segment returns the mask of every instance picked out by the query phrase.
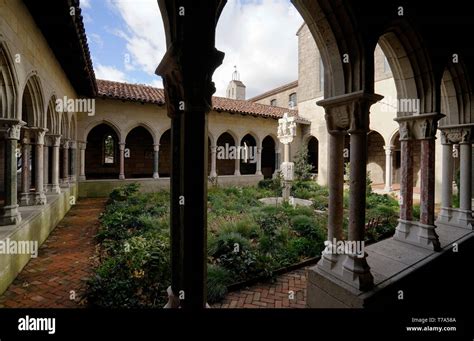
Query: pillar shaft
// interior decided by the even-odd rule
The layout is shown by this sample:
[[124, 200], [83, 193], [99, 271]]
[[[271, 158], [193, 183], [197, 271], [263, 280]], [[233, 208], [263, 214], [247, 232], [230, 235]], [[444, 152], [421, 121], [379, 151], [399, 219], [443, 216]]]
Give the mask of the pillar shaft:
[[4, 226], [7, 225], [14, 225], [21, 222], [21, 215], [18, 211], [17, 192], [17, 145], [20, 137], [21, 125], [17, 122], [12, 122], [5, 125], [3, 130], [5, 138], [5, 157], [4, 180], [4, 194], [5, 198], [3, 207], [0, 207], [0, 225]]
[[31, 183], [30, 178], [31, 174], [30, 169], [30, 145], [29, 139], [25, 137], [22, 141], [22, 170], [21, 174], [22, 178], [21, 185], [21, 205], [26, 206], [31, 204], [30, 191], [30, 187]]
[[213, 177], [217, 177], [216, 160], [217, 150], [217, 146], [213, 145], [212, 147], [211, 145], [211, 167], [210, 176]]
[[235, 169], [234, 174], [235, 176], [239, 176], [241, 175], [240, 168], [240, 158], [238, 154], [239, 153], [235, 153], [238, 155], [236, 155], [235, 164]]
[[393, 171], [392, 167], [393, 163], [393, 146], [385, 146], [386, 163], [385, 164], [385, 191], [389, 192], [393, 190], [392, 185], [392, 181]]
[[46, 198], [44, 190], [44, 146], [45, 130], [39, 130], [36, 132], [35, 153], [35, 194], [34, 192], [35, 200], [35, 205], [46, 205]]
[[119, 147], [120, 147], [119, 166], [119, 179], [121, 180], [125, 179], [125, 143], [120, 143]]
[[262, 157], [262, 149], [263, 148], [259, 147], [257, 149], [257, 158], [256, 171], [256, 175], [262, 175], [261, 167]]
[[79, 148], [80, 146], [80, 169], [79, 180], [83, 181], [86, 180], [85, 169], [85, 161], [86, 147], [86, 143], [82, 142], [84, 143], [80, 143]]
[[434, 214], [435, 192], [435, 139], [433, 138], [421, 140], [421, 178], [420, 211], [420, 223], [428, 225], [434, 225]]
[[344, 147], [344, 135], [341, 133], [335, 133], [333, 134], [329, 134], [329, 148], [330, 152], [329, 155], [328, 176], [329, 194], [328, 221], [328, 240], [332, 242], [334, 238], [341, 241], [343, 233], [343, 207], [344, 163], [343, 151]]
[[401, 165], [400, 172], [401, 176], [400, 185], [400, 217], [402, 220], [411, 221], [413, 218], [413, 152], [413, 140], [400, 140], [401, 148]]
[[453, 144], [442, 144], [442, 155], [443, 159], [442, 166], [442, 199], [441, 197], [442, 202], [441, 204], [443, 208], [452, 208], [453, 182], [453, 155], [452, 157], [453, 149]]
[[472, 199], [471, 201], [472, 191], [471, 185], [472, 177], [471, 171], [472, 165], [472, 149], [470, 141], [469, 143], [461, 143], [460, 146], [460, 210], [472, 211]]
[[69, 142], [70, 141], [66, 140], [63, 143], [63, 156], [62, 160], [63, 166], [62, 183], [67, 186], [69, 182]]
[[44, 175], [43, 173], [44, 185], [44, 191], [47, 192], [50, 190], [49, 183], [50, 185], [49, 168], [50, 161], [49, 154], [49, 146], [45, 144], [43, 148], [43, 169]]
[[159, 177], [159, 145], [154, 145], [154, 154], [153, 173], [153, 177], [154, 179], [158, 179]]
[[348, 239], [352, 241], [360, 241], [364, 240], [365, 228], [366, 186], [366, 175], [367, 153], [367, 132], [363, 131], [351, 133], [350, 138], [351, 151], [350, 156], [350, 203], [349, 220]]
[[77, 165], [77, 143], [76, 141], [72, 141], [70, 145], [70, 163], [69, 161], [70, 167], [70, 172], [69, 177], [72, 183], [76, 181], [76, 175], [77, 169], [76, 171]]
[[52, 139], [53, 139], [52, 148], [52, 156], [51, 154], [52, 159], [51, 166], [52, 166], [51, 177], [51, 181], [52, 185], [51, 190], [54, 193], [60, 193], [60, 176], [59, 172], [60, 168], [59, 164], [60, 160], [60, 143], [61, 139], [60, 136], [53, 136]]

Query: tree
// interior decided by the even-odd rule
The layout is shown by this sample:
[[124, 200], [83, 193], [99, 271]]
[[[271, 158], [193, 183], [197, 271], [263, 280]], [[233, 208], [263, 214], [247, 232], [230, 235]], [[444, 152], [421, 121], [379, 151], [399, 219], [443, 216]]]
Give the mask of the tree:
[[304, 181], [309, 180], [311, 179], [312, 175], [311, 171], [313, 167], [312, 166], [309, 162], [307, 146], [303, 146], [298, 152], [295, 156], [294, 163], [294, 172], [296, 180]]

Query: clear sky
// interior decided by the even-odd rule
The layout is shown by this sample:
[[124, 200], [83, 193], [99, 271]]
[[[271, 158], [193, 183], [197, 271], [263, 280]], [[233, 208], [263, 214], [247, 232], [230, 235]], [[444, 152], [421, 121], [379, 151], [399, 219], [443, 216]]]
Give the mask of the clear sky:
[[[241, 78], [247, 87], [247, 98], [251, 97], [273, 88], [297, 79], [297, 41], [296, 32], [304, 21], [289, 0], [229, 0], [221, 16], [217, 29], [216, 45], [218, 49], [226, 53], [224, 61], [214, 74], [214, 79], [217, 89], [216, 95], [225, 96], [225, 91], [236, 64]], [[94, 67], [97, 78], [136, 83], [141, 83], [162, 87], [162, 80], [154, 72], [166, 49], [162, 20], [156, 0], [80, 0]]]

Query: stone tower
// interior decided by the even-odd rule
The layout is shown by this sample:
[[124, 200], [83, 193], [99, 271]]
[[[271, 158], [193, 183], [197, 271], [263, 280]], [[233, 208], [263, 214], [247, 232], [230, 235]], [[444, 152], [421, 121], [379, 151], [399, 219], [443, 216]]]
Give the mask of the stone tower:
[[236, 66], [234, 66], [235, 69], [232, 75], [232, 79], [229, 83], [226, 93], [226, 97], [231, 99], [244, 100], [246, 99], [246, 87], [240, 80], [240, 75], [238, 71], [237, 70]]

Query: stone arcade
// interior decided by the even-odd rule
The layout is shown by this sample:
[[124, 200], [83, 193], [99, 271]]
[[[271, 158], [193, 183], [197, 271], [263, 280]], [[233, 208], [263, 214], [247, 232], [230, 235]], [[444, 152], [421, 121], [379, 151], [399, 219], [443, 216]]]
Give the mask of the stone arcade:
[[[0, 190], [0, 240], [44, 242], [78, 197], [103, 196], [119, 185], [136, 181], [149, 191], [171, 187], [172, 282], [169, 306], [200, 310], [206, 306], [207, 178], [219, 178], [219, 184], [256, 184], [259, 180], [272, 177], [280, 168], [283, 147], [275, 133], [285, 111], [296, 122], [294, 138], [286, 160], [292, 160], [302, 145], [308, 146], [308, 154], [318, 183], [329, 186], [328, 240], [342, 241], [343, 217], [344, 163], [350, 161], [348, 242], [364, 242], [365, 224], [366, 170], [370, 170], [378, 190], [400, 194], [400, 220], [394, 237], [365, 247], [364, 255], [323, 253], [320, 263], [308, 270], [307, 302], [309, 307], [384, 307], [399, 283], [407, 279], [419, 282], [414, 294], [434, 302], [428, 290], [446, 270], [436, 261], [446, 259], [454, 242], [461, 251], [453, 266], [472, 255], [472, 249], [464, 248], [473, 238], [472, 197], [474, 107], [472, 103], [473, 56], [461, 32], [473, 32], [473, 22], [455, 20], [460, 13], [469, 13], [463, 2], [455, 0], [433, 13], [447, 20], [442, 24], [412, 15], [423, 10], [424, 3], [410, 3], [400, 18], [392, 0], [374, 6], [361, 1], [291, 0], [305, 22], [298, 31], [299, 61], [298, 80], [245, 101], [245, 86], [236, 72], [229, 85], [227, 98], [215, 97], [212, 75], [225, 56], [215, 45], [215, 29], [226, 0], [208, 0], [206, 7], [190, 0], [179, 1], [188, 9], [185, 17], [178, 16], [177, 0], [158, 0], [165, 27], [167, 51], [156, 72], [164, 79], [164, 89], [95, 79], [78, 0], [60, 1], [51, 7], [34, 0], [0, 0], [0, 134]], [[0, 260], [0, 293], [4, 291], [29, 260], [29, 255], [1, 255]], [[56, 110], [57, 99], [93, 99], [95, 114]], [[248, 147], [255, 151], [256, 163], [217, 157], [218, 147]], [[459, 168], [459, 208], [453, 203], [453, 181]], [[406, 106], [398, 111], [384, 104], [384, 96]], [[415, 220], [413, 200], [421, 201], [420, 218]], [[436, 270], [424, 276], [416, 272], [431, 266]], [[440, 212], [436, 215], [435, 203], [441, 202]], [[75, 15], [69, 15], [72, 3]], [[184, 195], [186, 205], [179, 205]]]

